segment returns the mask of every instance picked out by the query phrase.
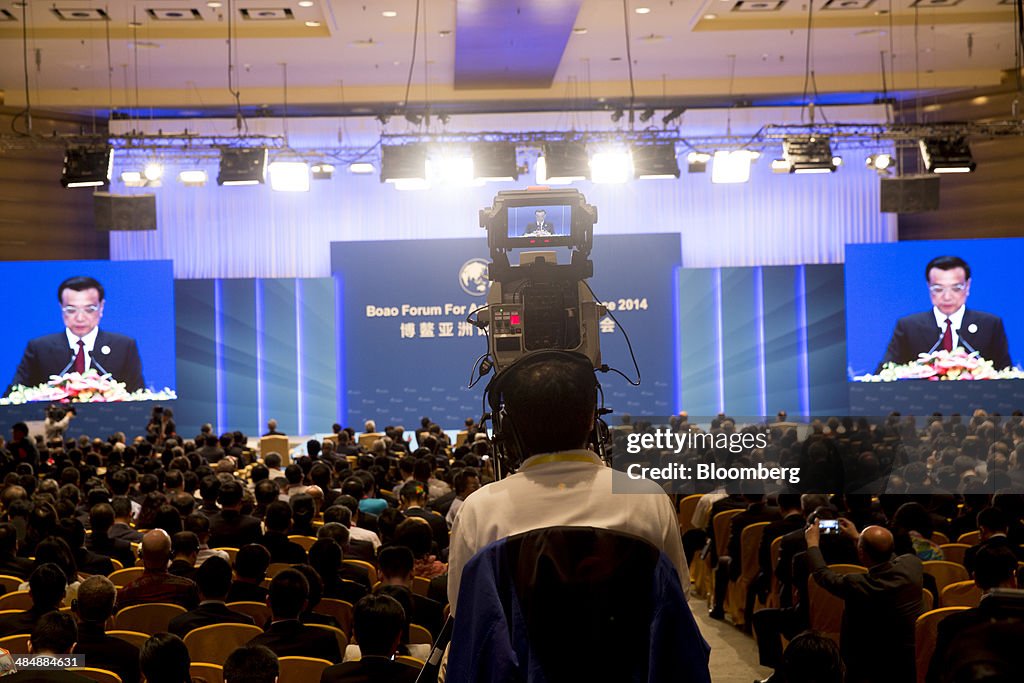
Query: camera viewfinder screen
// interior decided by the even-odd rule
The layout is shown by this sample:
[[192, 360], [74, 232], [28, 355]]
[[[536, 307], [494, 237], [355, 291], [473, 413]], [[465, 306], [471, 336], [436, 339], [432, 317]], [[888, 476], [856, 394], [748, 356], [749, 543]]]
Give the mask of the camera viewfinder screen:
[[544, 238], [557, 237], [567, 237], [571, 234], [572, 218], [572, 207], [568, 205], [536, 205], [508, 207], [508, 238], [527, 241], [536, 238], [538, 244], [544, 243]]

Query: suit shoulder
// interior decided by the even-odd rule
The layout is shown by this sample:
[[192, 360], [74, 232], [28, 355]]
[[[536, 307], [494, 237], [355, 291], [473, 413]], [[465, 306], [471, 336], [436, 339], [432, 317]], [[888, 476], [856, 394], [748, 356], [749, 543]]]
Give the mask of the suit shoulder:
[[965, 318], [980, 321], [1001, 322], [1001, 317], [994, 314], [972, 309], [965, 309]]
[[60, 332], [40, 336], [33, 338], [28, 341], [28, 346], [37, 348], [41, 347], [58, 346], [68, 346], [67, 336], [65, 332]]
[[136, 343], [135, 339], [129, 336], [101, 329], [98, 334], [97, 343], [103, 342], [108, 344], [127, 345]]
[[910, 326], [919, 325], [926, 325], [935, 326], [934, 312], [929, 310], [907, 315], [899, 318], [896, 325], [906, 325]]

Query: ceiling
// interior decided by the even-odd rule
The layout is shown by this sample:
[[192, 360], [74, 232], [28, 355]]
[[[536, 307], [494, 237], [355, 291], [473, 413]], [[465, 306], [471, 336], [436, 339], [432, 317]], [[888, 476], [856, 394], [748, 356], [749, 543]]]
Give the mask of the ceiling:
[[[630, 101], [629, 53], [636, 107], [721, 106], [738, 102], [791, 104], [801, 102], [805, 88], [820, 102], [872, 102], [885, 91], [933, 93], [997, 85], [1014, 66], [1013, 6], [1006, 0], [814, 0], [811, 7], [801, 0], [626, 0], [566, 0], [420, 0], [419, 29], [408, 97], [410, 107], [453, 112], [611, 108]], [[406, 98], [416, 23], [416, 0], [139, 0], [51, 0], [50, 4], [29, 0], [27, 7], [0, 0], [0, 87], [6, 107], [25, 106], [24, 53], [33, 108], [81, 112], [135, 109], [155, 111], [164, 116], [218, 115], [233, 109], [235, 100], [229, 89], [229, 35], [238, 101], [248, 111], [262, 107], [279, 115], [286, 103], [291, 114], [363, 114], [398, 110]]]

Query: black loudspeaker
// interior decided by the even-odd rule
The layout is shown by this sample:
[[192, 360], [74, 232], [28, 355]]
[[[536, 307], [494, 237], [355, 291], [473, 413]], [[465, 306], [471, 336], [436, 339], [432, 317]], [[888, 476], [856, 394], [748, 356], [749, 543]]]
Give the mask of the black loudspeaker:
[[880, 211], [887, 213], [913, 213], [939, 210], [939, 197], [940, 177], [936, 175], [928, 175], [908, 176], [888, 178], [884, 177], [880, 178]]
[[156, 201], [155, 194], [117, 195], [106, 193], [94, 193], [94, 219], [96, 229], [100, 231], [157, 230], [156, 214]]

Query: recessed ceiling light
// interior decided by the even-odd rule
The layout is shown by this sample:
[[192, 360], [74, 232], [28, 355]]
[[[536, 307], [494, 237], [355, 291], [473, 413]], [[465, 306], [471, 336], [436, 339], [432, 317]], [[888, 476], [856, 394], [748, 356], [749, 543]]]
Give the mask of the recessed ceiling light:
[[208, 7], [216, 9], [222, 7], [222, 3], [218, 0], [210, 0], [206, 3]]
[[702, 16], [706, 20], [713, 20], [718, 18], [718, 15], [713, 13], [709, 13]]
[[314, 2], [311, 0], [301, 0], [297, 3], [299, 7], [308, 8], [313, 6]]
[[385, 17], [389, 18], [393, 18], [398, 16], [398, 12], [393, 10], [385, 10], [383, 11], [382, 12], [382, 16]]
[[318, 27], [322, 24], [318, 21], [306, 21], [305, 24], [308, 27], [313, 28]]
[[128, 23], [129, 27], [131, 27], [135, 28], [143, 26], [142, 22], [136, 21], [132, 21]]
[[439, 30], [438, 35], [442, 37], [447, 37], [451, 35], [452, 31], [450, 30]]
[[651, 9], [648, 7], [638, 7], [634, 10], [636, 14], [647, 14], [651, 12]]
[[586, 34], [588, 31], [588, 29], [583, 27], [578, 27], [573, 29], [572, 33], [579, 35]]

